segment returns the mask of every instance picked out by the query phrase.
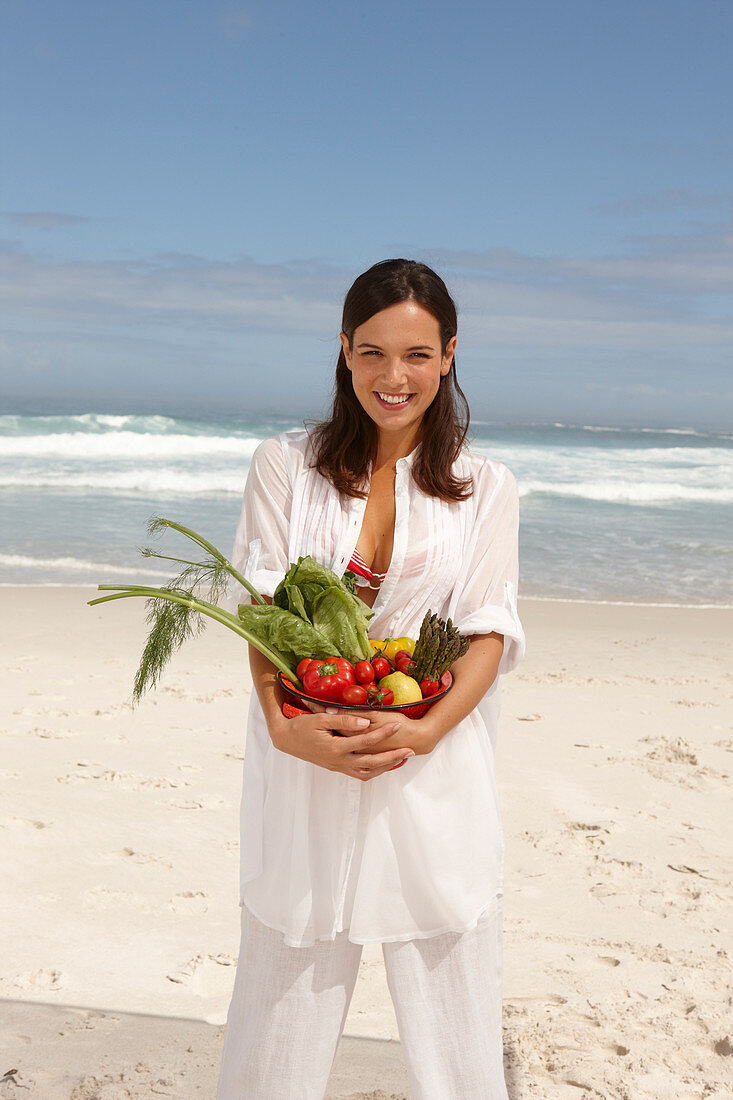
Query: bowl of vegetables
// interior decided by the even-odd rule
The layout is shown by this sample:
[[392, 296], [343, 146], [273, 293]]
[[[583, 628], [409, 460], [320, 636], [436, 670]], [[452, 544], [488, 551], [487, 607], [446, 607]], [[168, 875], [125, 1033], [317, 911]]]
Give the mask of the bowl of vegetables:
[[370, 660], [363, 659], [353, 663], [341, 657], [304, 658], [298, 663], [296, 674], [298, 683], [279, 672], [278, 679], [287, 694], [288, 701], [283, 708], [290, 718], [303, 711], [302, 704], [311, 702], [342, 709], [366, 710], [383, 709], [403, 713], [417, 720], [452, 689], [454, 678], [449, 666], [466, 651], [469, 643], [454, 627], [428, 612], [424, 618], [417, 643], [408, 638], [370, 642], [374, 652]]
[[[302, 704], [312, 702], [324, 706], [348, 710], [374, 710], [378, 709], [407, 714], [411, 718], [418, 719], [424, 716], [433, 704], [447, 695], [453, 686], [454, 681], [453, 674], [447, 670], [438, 682], [438, 690], [432, 695], [408, 703], [395, 703], [393, 689], [383, 688], [377, 683], [371, 691], [369, 686], [356, 684], [343, 687], [339, 686], [339, 691], [327, 690], [331, 697], [323, 694], [316, 696], [298, 688], [281, 673], [277, 674], [279, 682], [287, 694], [289, 702], [285, 704], [283, 709], [287, 717], [293, 717], [298, 713], [311, 713]], [[363, 699], [360, 692], [349, 691], [349, 686], [361, 688], [363, 692]]]
[[[307, 556], [291, 564], [269, 602], [209, 540], [190, 528], [164, 517], [153, 517], [147, 529], [154, 536], [171, 529], [195, 544], [200, 561], [193, 561], [147, 547], [142, 550], [143, 557], [176, 562], [184, 568], [163, 586], [120, 583], [98, 585], [105, 594], [89, 601], [90, 606], [133, 597], [145, 598], [150, 629], [135, 678], [132, 699], [137, 703], [148, 689], [156, 686], [170, 657], [187, 639], [200, 632], [208, 618], [218, 622], [258, 650], [272, 662], [289, 700], [282, 709], [290, 717], [302, 712], [305, 700], [346, 709], [364, 710], [382, 708], [419, 718], [454, 686], [451, 666], [468, 648], [470, 640], [428, 610], [416, 642], [406, 637], [373, 641], [368, 638], [368, 626], [375, 612], [358, 597], [354, 575], [348, 570], [341, 576]], [[239, 604], [235, 613], [219, 603], [231, 580], [248, 592], [251, 602]]]

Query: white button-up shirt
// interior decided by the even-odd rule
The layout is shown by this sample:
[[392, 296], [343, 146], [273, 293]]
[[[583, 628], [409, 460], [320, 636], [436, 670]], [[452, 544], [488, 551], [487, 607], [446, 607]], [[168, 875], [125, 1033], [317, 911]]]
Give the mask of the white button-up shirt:
[[[353, 943], [399, 941], [470, 929], [502, 889], [504, 849], [494, 772], [494, 749], [500, 698], [499, 675], [482, 702], [427, 755], [411, 757], [403, 767], [365, 783], [301, 760], [273, 748], [256, 692], [252, 694], [247, 727], [241, 821], [241, 900], [262, 923], [282, 931], [289, 946], [311, 945], [347, 929]], [[514, 667], [524, 652], [524, 635], [516, 612], [518, 500], [515, 478], [504, 465], [465, 450], [454, 468], [458, 477], [472, 476], [475, 491], [466, 502], [450, 503], [425, 495], [411, 479], [414, 454], [397, 461], [394, 546], [388, 573], [374, 603], [371, 637], [416, 636], [428, 608], [468, 635], [495, 631], [505, 636], [500, 675]], [[306, 554], [342, 575], [349, 564], [361, 530], [366, 500], [343, 497], [309, 465], [308, 435], [297, 429], [264, 441], [253, 454], [231, 561], [263, 595], [271, 596], [291, 563]], [[229, 595], [230, 607], [250, 598], [240, 587]]]

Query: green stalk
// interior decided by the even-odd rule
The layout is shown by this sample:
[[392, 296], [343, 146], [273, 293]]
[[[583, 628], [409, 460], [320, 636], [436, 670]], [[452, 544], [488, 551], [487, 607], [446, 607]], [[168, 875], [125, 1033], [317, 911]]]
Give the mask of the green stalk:
[[193, 541], [213, 556], [250, 594], [257, 603], [262, 604], [267, 602], [243, 575], [237, 571], [234, 567], [214, 545], [196, 532], [180, 524], [162, 517], [157, 517], [150, 525], [149, 530], [152, 532], [162, 525], [177, 531]]
[[[99, 591], [108, 591], [115, 593], [88, 601], [89, 606], [124, 598], [143, 597], [150, 599], [161, 599], [188, 607], [221, 623], [249, 642], [265, 656], [298, 688], [302, 687], [294, 672], [286, 663], [280, 654], [245, 628], [239, 619], [230, 612], [197, 597], [164, 589], [137, 585], [103, 584], [97, 586]], [[261, 603], [267, 602], [260, 598]]]

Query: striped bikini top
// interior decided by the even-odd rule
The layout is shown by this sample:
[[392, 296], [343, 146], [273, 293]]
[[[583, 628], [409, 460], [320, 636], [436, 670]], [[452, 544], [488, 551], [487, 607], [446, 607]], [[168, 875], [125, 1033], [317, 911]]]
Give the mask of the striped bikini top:
[[369, 587], [373, 589], [378, 589], [383, 582], [386, 576], [386, 572], [382, 574], [374, 573], [367, 567], [359, 553], [355, 550], [347, 568], [355, 574], [357, 587]]

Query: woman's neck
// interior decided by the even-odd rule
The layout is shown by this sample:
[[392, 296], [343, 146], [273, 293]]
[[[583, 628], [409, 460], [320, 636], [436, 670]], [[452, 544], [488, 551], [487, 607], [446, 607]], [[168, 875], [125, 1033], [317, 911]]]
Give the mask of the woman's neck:
[[391, 434], [381, 433], [378, 440], [377, 454], [375, 468], [380, 469], [387, 467], [395, 468], [397, 463], [400, 459], [408, 456], [420, 442], [420, 434], [417, 430], [407, 435], [398, 437]]

